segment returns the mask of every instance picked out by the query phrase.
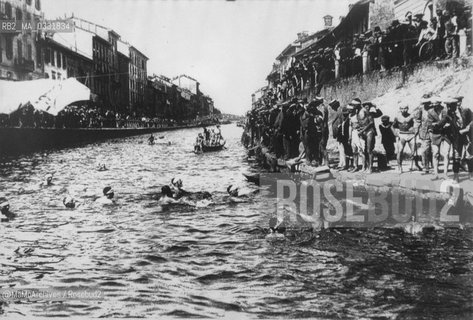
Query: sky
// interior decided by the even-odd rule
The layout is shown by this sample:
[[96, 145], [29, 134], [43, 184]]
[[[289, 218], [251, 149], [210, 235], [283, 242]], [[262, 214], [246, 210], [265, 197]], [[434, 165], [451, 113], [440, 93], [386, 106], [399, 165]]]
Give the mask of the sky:
[[124, 39], [148, 56], [148, 75], [156, 74], [172, 77], [182, 74], [189, 75], [199, 81], [201, 91], [213, 98], [215, 106], [223, 112], [242, 115], [251, 108], [251, 94], [267, 84], [266, 79], [277, 56], [287, 45], [297, 39], [297, 33], [303, 31], [311, 33], [321, 30], [324, 26], [323, 17], [328, 14], [334, 17], [333, 22], [334, 26], [338, 24], [340, 16], [347, 15], [348, 5], [356, 0], [238, 0], [232, 1], [216, 0], [42, 0], [42, 6], [46, 20], [72, 15], [85, 19], [112, 29]]

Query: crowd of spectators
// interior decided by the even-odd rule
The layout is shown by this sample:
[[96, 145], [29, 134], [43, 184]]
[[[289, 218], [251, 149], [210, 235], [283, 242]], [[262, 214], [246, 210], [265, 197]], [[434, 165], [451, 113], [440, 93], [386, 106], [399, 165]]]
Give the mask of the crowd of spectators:
[[338, 41], [334, 46], [315, 49], [293, 59], [291, 65], [283, 74], [279, 74], [279, 79], [272, 81], [273, 93], [278, 100], [285, 100], [310, 87], [315, 87], [318, 96], [324, 84], [335, 78], [335, 66], [338, 62], [338, 76], [342, 78], [363, 73], [363, 55], [367, 56], [365, 70], [385, 70], [406, 65], [424, 60], [453, 58], [459, 56], [459, 30], [471, 30], [471, 11], [467, 10], [460, 12], [443, 10], [438, 10], [433, 18], [428, 21], [424, 19], [424, 15], [407, 12], [405, 16], [405, 21], [394, 20], [386, 30], [382, 30], [378, 26], [362, 34], [354, 34], [352, 38], [345, 37]]
[[135, 114], [129, 114], [117, 112], [104, 108], [85, 105], [69, 105], [55, 116], [41, 110], [37, 110], [30, 104], [26, 104], [11, 114], [0, 114], [0, 127], [40, 128], [151, 128], [170, 127], [178, 125], [189, 125], [207, 120], [205, 119], [179, 120], [156, 117], [138, 116]]
[[[473, 112], [462, 105], [463, 97], [459, 96], [444, 98], [424, 96], [413, 112], [409, 111], [409, 106], [403, 104], [393, 121], [372, 103], [355, 98], [345, 107], [341, 107], [339, 101], [333, 100], [326, 105], [323, 98], [317, 97], [310, 102], [293, 98], [289, 103], [277, 103], [249, 111], [247, 115], [246, 129], [242, 141], [247, 147], [264, 146], [278, 158], [282, 158], [291, 163], [301, 163], [305, 160], [308, 166], [330, 165], [327, 149], [330, 132], [338, 147], [338, 169], [354, 172], [361, 171], [372, 172], [375, 153], [375, 140], [379, 136], [385, 152], [384, 163], [397, 158], [398, 170], [403, 173], [402, 158], [407, 144], [411, 152], [411, 171], [415, 162], [416, 168], [427, 173], [433, 168], [434, 175], [438, 177], [441, 157], [443, 161], [443, 175], [446, 179], [451, 158], [453, 165], [454, 179], [458, 181], [459, 170], [463, 167], [470, 175], [473, 180]], [[378, 130], [375, 124], [375, 118], [382, 118]], [[380, 153], [378, 153], [378, 169], [381, 169]], [[422, 168], [417, 160], [422, 157]], [[329, 124], [329, 113], [332, 113], [332, 120]]]

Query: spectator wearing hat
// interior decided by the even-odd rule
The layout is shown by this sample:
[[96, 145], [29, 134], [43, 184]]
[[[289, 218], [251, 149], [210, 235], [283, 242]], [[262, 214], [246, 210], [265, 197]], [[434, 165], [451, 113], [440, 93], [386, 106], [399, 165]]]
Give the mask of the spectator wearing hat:
[[387, 160], [389, 161], [396, 158], [395, 151], [396, 134], [393, 128], [393, 122], [390, 121], [390, 117], [384, 114], [381, 118], [381, 123], [379, 126], [379, 130], [381, 134], [381, 141], [385, 150]]
[[436, 38], [436, 30], [435, 30], [431, 27], [429, 25], [427, 21], [422, 21], [420, 24], [420, 28], [419, 37], [417, 43], [414, 45], [419, 48], [422, 44], [428, 41], [434, 41], [432, 40]]
[[416, 120], [419, 124], [417, 133], [421, 143], [421, 150], [423, 169], [425, 174], [428, 174], [430, 166], [432, 154], [431, 142], [429, 130], [428, 113], [432, 106], [430, 98], [423, 98], [421, 101], [421, 106], [416, 116]]
[[300, 122], [301, 126], [300, 132], [301, 134], [301, 138], [304, 148], [306, 157], [306, 161], [309, 165], [316, 161], [317, 155], [318, 144], [317, 137], [317, 127], [316, 127], [314, 111], [315, 107], [311, 101], [307, 107], [303, 114], [302, 114]]
[[444, 169], [443, 174], [444, 178], [448, 178], [447, 176], [451, 144], [445, 132], [449, 118], [445, 109], [444, 111], [440, 99], [434, 98], [432, 101], [433, 108], [428, 111], [428, 116], [427, 120], [429, 133], [432, 146], [432, 154], [435, 179], [438, 179], [440, 156], [442, 156], [444, 161]]
[[284, 154], [284, 135], [287, 134], [287, 120], [286, 113], [287, 115], [288, 105], [284, 103], [280, 105], [279, 112], [273, 125], [274, 131], [273, 140], [273, 144], [276, 157], [281, 158]]
[[351, 165], [353, 168], [353, 153], [351, 145], [351, 130], [350, 115], [354, 107], [350, 105], [342, 108], [342, 119], [338, 136], [337, 141], [339, 143], [342, 145], [345, 157], [344, 162], [344, 167], [340, 170], [349, 170]]
[[451, 98], [449, 98], [444, 100], [447, 109], [448, 121], [448, 125], [445, 131], [448, 139], [451, 143], [453, 164], [454, 180], [458, 182], [459, 180], [459, 172], [461, 161], [463, 145], [463, 138], [459, 131], [463, 128], [463, 121], [462, 116], [460, 112], [457, 107], [458, 100]]
[[353, 153], [353, 167], [351, 172], [355, 172], [359, 171], [359, 163], [358, 161], [361, 157], [362, 166], [362, 170], [366, 169], [365, 153], [366, 149], [366, 140], [360, 137], [360, 125], [359, 120], [360, 116], [364, 121], [369, 114], [363, 110], [361, 100], [355, 97], [350, 103], [351, 110], [350, 117], [350, 121], [351, 145]]
[[450, 16], [449, 12], [445, 10], [443, 14], [445, 18], [445, 43], [446, 57], [447, 59], [452, 58], [458, 57], [458, 25], [456, 20], [454, 17]]
[[317, 154], [318, 156], [318, 162], [328, 166], [329, 162], [327, 148], [328, 141], [329, 135], [329, 127], [328, 122], [329, 114], [328, 107], [324, 103], [324, 98], [316, 96], [315, 101], [316, 109], [315, 111], [317, 130], [319, 137], [319, 146]]
[[332, 135], [334, 139], [338, 142], [339, 160], [338, 166], [337, 169], [341, 169], [345, 167], [346, 163], [345, 162], [345, 154], [343, 144], [339, 141], [339, 137], [341, 134], [341, 128], [343, 119], [342, 108], [340, 108], [340, 103], [338, 100], [334, 99], [329, 104], [329, 105], [335, 113], [335, 116], [332, 122]]
[[360, 150], [360, 154], [364, 153], [362, 157], [364, 159], [364, 163], [362, 166], [366, 172], [371, 173], [373, 167], [374, 153], [373, 153], [375, 145], [376, 130], [374, 122], [374, 116], [378, 117], [382, 115], [381, 111], [377, 109], [375, 105], [370, 102], [364, 102], [362, 106], [357, 115], [358, 125], [358, 133], [360, 141], [360, 146], [365, 147]]
[[461, 116], [462, 120], [462, 127], [463, 133], [460, 138], [462, 143], [462, 161], [461, 159], [462, 167], [466, 163], [468, 167], [468, 171], [471, 177], [473, 174], [473, 161], [471, 158], [467, 158], [467, 148], [470, 143], [469, 137], [464, 133], [468, 132], [463, 129], [469, 128], [470, 124], [473, 120], [473, 114], [470, 108], [464, 107], [462, 103], [464, 98], [463, 96], [455, 96], [454, 98], [457, 102], [457, 108]]
[[387, 68], [395, 67], [402, 65], [403, 61], [403, 43], [404, 36], [407, 31], [407, 25], [402, 26], [398, 20], [394, 20], [391, 24], [387, 33], [386, 40], [388, 44], [387, 48], [388, 50], [387, 62], [388, 62]]

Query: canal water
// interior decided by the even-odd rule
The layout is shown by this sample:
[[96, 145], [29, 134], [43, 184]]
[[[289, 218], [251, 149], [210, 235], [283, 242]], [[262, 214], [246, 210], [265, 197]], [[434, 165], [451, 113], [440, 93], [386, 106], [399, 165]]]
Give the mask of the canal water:
[[[0, 303], [0, 314], [14, 317], [29, 316], [63, 317], [70, 316], [102, 317], [193, 317], [271, 318], [368, 319], [431, 319], [436, 318], [471, 319], [473, 312], [473, 235], [471, 230], [450, 229], [428, 232], [416, 236], [392, 229], [339, 229], [304, 237], [269, 239], [262, 230], [277, 208], [262, 194], [255, 194], [242, 202], [230, 202], [224, 195], [227, 186], [231, 184], [250, 189], [241, 173], [257, 170], [255, 165], [247, 161], [245, 149], [239, 143], [242, 130], [233, 125], [225, 125], [221, 130], [227, 141], [227, 149], [220, 152], [198, 155], [191, 152], [198, 128], [161, 133], [162, 137], [154, 147], [146, 143], [147, 136], [132, 137], [4, 160], [0, 167], [0, 195], [7, 197], [17, 218], [0, 223], [0, 287], [48, 288], [81, 286], [101, 290], [103, 295], [101, 300]], [[211, 192], [217, 200], [212, 204], [200, 201], [194, 206], [161, 207], [157, 204], [156, 195], [162, 185], [168, 184], [173, 177], [182, 178], [186, 190]], [[115, 205], [105, 206], [94, 202], [105, 186], [113, 186], [117, 200]], [[75, 209], [66, 209], [61, 202], [69, 194], [82, 203]], [[46, 188], [38, 186], [48, 173], [54, 173], [54, 185]], [[99, 162], [106, 163], [109, 171], [96, 171]]]

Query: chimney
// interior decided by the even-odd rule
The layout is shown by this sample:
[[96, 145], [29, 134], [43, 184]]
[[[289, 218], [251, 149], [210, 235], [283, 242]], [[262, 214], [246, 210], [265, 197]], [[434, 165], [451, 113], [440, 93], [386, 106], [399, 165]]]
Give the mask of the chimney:
[[332, 23], [333, 17], [331, 15], [327, 15], [323, 17], [324, 21], [324, 26], [325, 28], [329, 28], [332, 27]]

